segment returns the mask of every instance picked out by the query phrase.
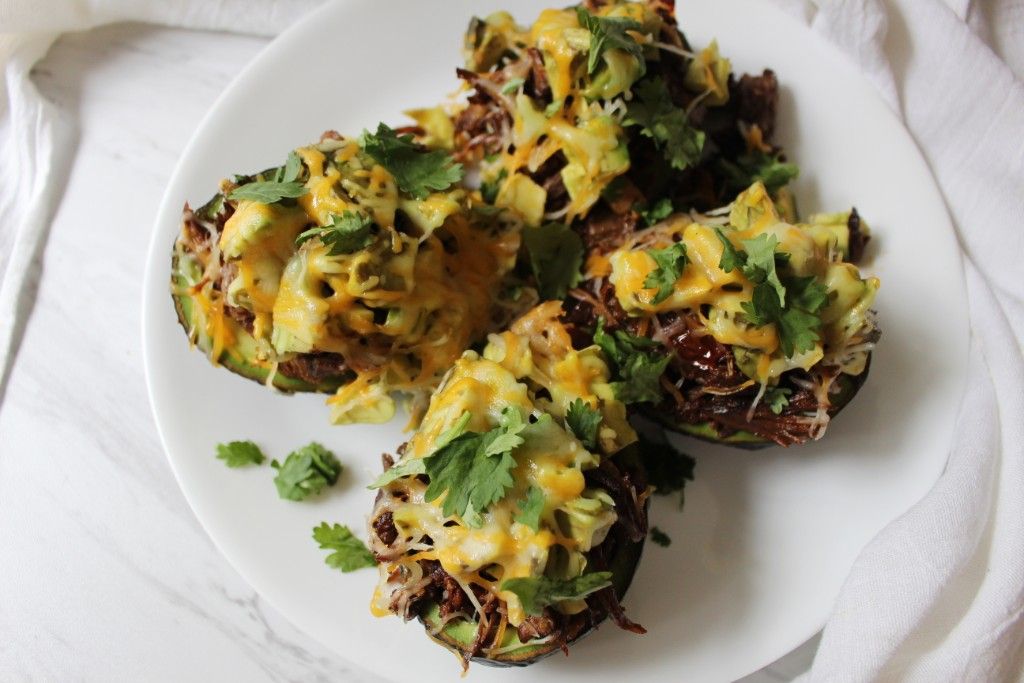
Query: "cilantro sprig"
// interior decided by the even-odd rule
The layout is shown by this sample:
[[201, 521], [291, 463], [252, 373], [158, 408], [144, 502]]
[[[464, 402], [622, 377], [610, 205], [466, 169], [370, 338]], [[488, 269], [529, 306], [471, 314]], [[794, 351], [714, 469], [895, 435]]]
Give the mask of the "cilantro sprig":
[[363, 568], [376, 566], [376, 560], [365, 544], [356, 537], [347, 526], [337, 524], [329, 525], [326, 521], [313, 529], [312, 537], [318, 543], [320, 548], [333, 551], [324, 559], [327, 565], [346, 573]]
[[625, 125], [635, 125], [641, 128], [641, 134], [652, 139], [662, 151], [665, 158], [674, 169], [682, 170], [695, 165], [700, 161], [705, 141], [705, 133], [691, 126], [684, 110], [674, 105], [664, 82], [660, 79], [648, 79], [638, 83], [632, 88], [635, 96], [628, 106]]
[[682, 241], [663, 249], [654, 249], [646, 251], [654, 260], [658, 266], [648, 274], [643, 283], [644, 288], [657, 290], [650, 304], [659, 304], [670, 296], [674, 290], [675, 283], [680, 277], [688, 261], [686, 246]]
[[323, 489], [336, 483], [343, 468], [337, 458], [328, 450], [315, 441], [287, 455], [283, 464], [274, 459], [271, 464], [278, 472], [274, 479], [279, 496], [283, 499], [301, 501], [311, 495], [319, 494]]
[[782, 161], [779, 154], [769, 154], [759, 150], [739, 156], [735, 161], [721, 159], [718, 163], [727, 184], [728, 192], [738, 193], [759, 181], [763, 183], [770, 194], [774, 196], [777, 191], [799, 176], [799, 169], [795, 164]]
[[433, 191], [443, 191], [463, 178], [463, 166], [455, 162], [451, 155], [441, 150], [427, 150], [413, 142], [412, 134], [399, 135], [385, 123], [379, 123], [376, 133], [363, 132], [361, 143], [364, 151], [394, 177], [400, 190], [417, 199], [424, 199]]
[[661, 400], [661, 390], [660, 379], [670, 360], [669, 356], [656, 350], [659, 345], [652, 340], [642, 337], [638, 337], [623, 330], [617, 330], [610, 334], [604, 330], [604, 319], [600, 317], [594, 334], [594, 343], [598, 345], [615, 368], [619, 380], [610, 384], [617, 398], [624, 403], [655, 402]]
[[521, 233], [527, 249], [532, 270], [536, 279], [538, 291], [543, 300], [557, 300], [564, 299], [569, 289], [577, 284], [581, 278], [580, 269], [583, 263], [584, 249], [581, 238], [569, 226], [559, 223], [549, 223], [536, 228], [525, 228]]
[[544, 608], [562, 601], [582, 599], [588, 595], [612, 585], [612, 572], [594, 572], [567, 580], [552, 579], [545, 576], [508, 579], [502, 582], [500, 589], [514, 593], [519, 599], [527, 615], [538, 616], [543, 614]]
[[569, 406], [565, 418], [566, 424], [581, 443], [587, 448], [591, 450], [597, 447], [599, 428], [604, 416], [600, 411], [590, 407], [587, 403], [580, 398], [576, 398]]
[[518, 407], [508, 406], [502, 412], [498, 426], [484, 433], [466, 432], [451, 437], [446, 443], [424, 459], [424, 470], [430, 481], [424, 495], [426, 502], [432, 502], [444, 494], [442, 513], [446, 516], [458, 516], [471, 526], [479, 526], [482, 522], [481, 515], [493, 504], [503, 499], [514, 483], [511, 472], [516, 463], [511, 452], [525, 441], [520, 434], [527, 426]]
[[588, 74], [592, 74], [597, 70], [606, 51], [612, 49], [623, 50], [636, 58], [640, 66], [640, 76], [645, 72], [646, 65], [642, 46], [626, 31], [642, 31], [642, 25], [637, 21], [622, 17], [603, 17], [592, 14], [583, 7], [579, 6], [576, 8], [579, 25], [591, 33], [588, 54]]
[[246, 200], [269, 204], [275, 203], [287, 198], [292, 199], [300, 197], [306, 194], [308, 190], [300, 179], [303, 167], [301, 159], [293, 150], [289, 155], [285, 165], [261, 174], [270, 180], [248, 182], [237, 187], [228, 194], [228, 198], [232, 200]]
[[720, 228], [716, 228], [716, 233], [724, 248], [719, 267], [727, 273], [738, 268], [754, 285], [751, 301], [741, 304], [747, 319], [756, 326], [775, 325], [782, 351], [786, 357], [813, 349], [820, 337], [821, 319], [818, 313], [828, 300], [828, 289], [812, 277], [780, 277], [777, 268], [778, 263], [788, 261], [788, 254], [775, 252], [779, 240], [773, 235], [761, 234], [753, 239], [741, 241], [745, 251], [738, 250]]
[[683, 503], [682, 494], [687, 483], [694, 480], [695, 460], [690, 456], [674, 448], [661, 433], [651, 437], [640, 430], [639, 435], [639, 449], [648, 478], [648, 482], [654, 486], [656, 495], [669, 495], [680, 492], [680, 502]]
[[667, 198], [663, 198], [652, 204], [638, 207], [638, 212], [646, 227], [649, 227], [663, 220], [672, 214], [674, 208], [671, 200]]
[[789, 403], [789, 397], [792, 393], [791, 389], [783, 387], [774, 387], [766, 391], [763, 399], [764, 403], [768, 406], [772, 413], [779, 415]]
[[328, 254], [332, 256], [352, 253], [368, 246], [372, 239], [373, 221], [368, 215], [346, 210], [341, 215], [331, 214], [331, 221], [329, 225], [313, 227], [300, 233], [296, 239], [296, 244], [300, 245], [313, 237], [318, 237], [323, 244], [329, 248]]
[[545, 499], [542, 490], [535, 486], [530, 486], [526, 493], [526, 497], [517, 502], [518, 513], [514, 517], [514, 521], [524, 524], [536, 532], [540, 529], [540, 518], [544, 508]]

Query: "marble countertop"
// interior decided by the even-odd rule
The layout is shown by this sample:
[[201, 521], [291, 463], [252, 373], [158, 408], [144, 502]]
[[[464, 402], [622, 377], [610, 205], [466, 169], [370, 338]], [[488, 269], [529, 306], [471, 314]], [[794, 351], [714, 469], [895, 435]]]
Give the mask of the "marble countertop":
[[[122, 24], [62, 38], [33, 72], [36, 84], [78, 127], [77, 144], [65, 151], [75, 159], [44, 251], [36, 298], [0, 406], [0, 680], [171, 681], [377, 681], [293, 627], [248, 586], [220, 555], [185, 502], [165, 459], [149, 407], [142, 364], [140, 306], [145, 255], [156, 210], [172, 170], [199, 121], [235, 75], [266, 43], [265, 39]], [[809, 643], [743, 682], [788, 681], [808, 668], [817, 641]]]

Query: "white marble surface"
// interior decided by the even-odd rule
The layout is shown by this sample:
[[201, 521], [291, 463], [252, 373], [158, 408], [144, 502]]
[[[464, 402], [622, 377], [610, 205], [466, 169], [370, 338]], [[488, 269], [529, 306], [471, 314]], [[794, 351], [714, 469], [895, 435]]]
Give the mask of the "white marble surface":
[[[0, 404], [0, 681], [315, 681], [320, 680], [377, 681], [297, 630], [262, 600], [221, 557], [184, 501], [161, 450], [147, 400], [140, 345], [140, 306], [144, 256], [156, 208], [178, 157], [205, 112], [233, 77], [267, 42], [262, 39], [125, 24], [62, 38], [35, 71], [35, 83], [76, 123], [79, 134], [72, 170], [43, 255], [37, 298]], [[811, 642], [743, 682], [788, 681], [808, 668], [817, 641]]]

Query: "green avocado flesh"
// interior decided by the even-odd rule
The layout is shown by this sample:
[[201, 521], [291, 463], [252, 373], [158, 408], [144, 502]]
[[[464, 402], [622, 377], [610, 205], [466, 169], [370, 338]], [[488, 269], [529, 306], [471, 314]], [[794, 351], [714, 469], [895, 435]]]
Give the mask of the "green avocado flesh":
[[[773, 445], [772, 441], [743, 430], [722, 437], [711, 422], [695, 424], [677, 422], [660, 413], [657, 420], [667, 428], [693, 437], [716, 443], [728, 445], [746, 449], [759, 449]], [[830, 416], [835, 416], [849, 403], [860, 388], [867, 376], [870, 363], [859, 376], [842, 375], [836, 380], [839, 386], [839, 392], [833, 397], [832, 406], [829, 412]]]
[[[265, 385], [272, 365], [257, 358], [257, 342], [250, 333], [235, 321], [228, 319], [236, 343], [226, 348], [216, 362], [234, 373]], [[175, 256], [172, 261], [172, 280], [174, 291], [172, 295], [179, 322], [188, 335], [193, 326], [195, 301], [190, 295], [177, 293], [189, 285], [188, 279], [179, 267], [179, 259]], [[278, 389], [287, 392], [311, 392], [332, 393], [345, 382], [334, 379], [318, 384], [312, 384], [304, 380], [287, 376], [277, 371], [271, 383]], [[206, 353], [210, 351], [198, 343], [199, 349]]]

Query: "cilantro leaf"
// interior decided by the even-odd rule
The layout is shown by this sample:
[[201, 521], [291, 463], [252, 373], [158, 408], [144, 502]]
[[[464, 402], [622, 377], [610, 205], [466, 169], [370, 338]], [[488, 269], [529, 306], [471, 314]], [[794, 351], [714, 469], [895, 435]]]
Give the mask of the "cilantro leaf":
[[636, 58], [639, 63], [641, 77], [645, 71], [646, 63], [641, 45], [625, 31], [642, 31], [642, 25], [637, 21], [621, 17], [602, 17], [594, 15], [581, 6], [576, 6], [577, 16], [580, 26], [587, 29], [591, 34], [589, 47], [588, 66], [588, 74], [593, 74], [599, 67], [601, 58], [606, 50], [615, 49], [621, 49]]
[[671, 215], [674, 209], [673, 205], [670, 199], [666, 198], [662, 198], [652, 205], [639, 209], [640, 216], [644, 223], [648, 227], [657, 223]]
[[775, 324], [781, 347], [786, 357], [812, 349], [820, 338], [821, 317], [817, 314], [828, 298], [827, 289], [811, 277], [801, 278], [788, 278], [784, 291], [784, 306], [780, 304], [773, 287], [765, 282], [755, 285], [751, 302], [744, 302], [742, 306], [747, 317], [756, 326]]
[[762, 283], [768, 284], [776, 294], [780, 305], [785, 305], [785, 289], [778, 276], [776, 269], [776, 257], [781, 255], [776, 254], [775, 249], [778, 244], [778, 239], [773, 235], [762, 233], [751, 239], [742, 241], [746, 254], [746, 262], [741, 270], [747, 278], [756, 285]]
[[247, 200], [266, 204], [270, 204], [278, 202], [285, 198], [296, 198], [304, 195], [309, 191], [302, 182], [294, 181], [284, 182], [268, 181], [255, 181], [237, 187], [228, 194], [228, 198], [232, 200]]
[[674, 290], [675, 283], [679, 278], [688, 262], [686, 247], [685, 243], [679, 242], [663, 249], [651, 249], [646, 252], [656, 261], [657, 268], [647, 275], [643, 283], [644, 288], [651, 289], [658, 289], [651, 301], [651, 304], [659, 304], [670, 296]]
[[774, 414], [778, 415], [782, 413], [783, 409], [789, 404], [788, 396], [792, 394], [792, 389], [780, 387], [776, 387], [767, 390], [763, 398], [764, 402]]
[[641, 127], [641, 134], [652, 139], [663, 152], [665, 158], [675, 170], [684, 170], [699, 163], [705, 140], [705, 133], [691, 126], [684, 110], [674, 105], [664, 82], [660, 79], [650, 79], [638, 83], [633, 87], [635, 98], [628, 104], [627, 115], [623, 125], [635, 125]]
[[502, 582], [500, 589], [516, 594], [528, 615], [538, 616], [542, 614], [545, 607], [562, 601], [581, 599], [592, 593], [612, 585], [612, 572], [595, 572], [567, 580], [559, 580], [546, 577], [529, 577], [509, 579]]
[[506, 452], [510, 452], [525, 442], [520, 434], [526, 426], [519, 409], [513, 406], [507, 406], [502, 412], [499, 422], [499, 427], [485, 434], [483, 450], [484, 455], [499, 455]]
[[431, 479], [423, 498], [429, 503], [445, 494], [441, 512], [446, 516], [458, 515], [471, 526], [480, 526], [480, 514], [504, 497], [513, 484], [511, 472], [516, 463], [510, 452], [523, 443], [523, 437], [519, 435], [527, 426], [518, 408], [510, 406], [503, 411], [499, 426], [485, 433], [461, 432], [424, 459], [425, 474]]
[[717, 236], [723, 245], [723, 253], [718, 265], [726, 274], [737, 268], [742, 269], [746, 262], [746, 254], [736, 249], [732, 243], [725, 235], [721, 229], [716, 227], [715, 230]]
[[217, 444], [216, 449], [216, 457], [224, 462], [227, 467], [236, 468], [251, 464], [259, 465], [264, 462], [265, 457], [259, 447], [251, 441], [233, 441], [226, 444]]
[[[366, 488], [372, 490], [381, 488], [398, 479], [410, 476], [415, 476], [426, 473], [425, 461], [421, 458], [415, 458], [395, 465], [383, 473]], [[435, 452], [448, 444], [454, 439], [464, 433], [471, 418], [471, 413], [465, 410], [455, 423], [438, 437], [434, 444]]]
[[793, 306], [814, 313], [818, 312], [828, 301], [829, 296], [827, 287], [816, 281], [814, 277], [807, 277], [790, 277], [785, 279], [785, 286], [787, 294], [787, 306]]
[[635, 336], [623, 330], [617, 330], [611, 334], [604, 331], [604, 318], [599, 318], [593, 341], [599, 346], [614, 366], [620, 381], [612, 382], [610, 386], [618, 399], [624, 403], [655, 402], [661, 400], [661, 389], [660, 378], [669, 362], [669, 356], [655, 350], [659, 344], [649, 339]]
[[727, 190], [730, 194], [739, 193], [758, 181], [763, 182], [770, 195], [775, 195], [777, 191], [799, 176], [799, 168], [794, 164], [781, 161], [780, 154], [768, 154], [760, 150], [742, 155], [734, 161], [723, 159], [718, 162], [722, 177], [726, 180]]
[[285, 165], [277, 170], [274, 180], [280, 182], [292, 182], [298, 180], [302, 171], [302, 160], [295, 151], [290, 152]]
[[412, 135], [397, 135], [395, 131], [383, 123], [379, 123], [376, 133], [364, 131], [361, 141], [364, 151], [391, 174], [402, 191], [417, 199], [424, 199], [433, 191], [441, 191], [460, 181], [463, 176], [463, 168], [461, 164], [455, 163], [451, 155], [441, 150], [426, 150], [414, 143]]
[[372, 238], [373, 221], [370, 217], [363, 214], [347, 210], [341, 215], [331, 214], [331, 224], [324, 226], [316, 226], [300, 233], [296, 239], [296, 244], [300, 245], [313, 237], [318, 237], [323, 244], [329, 248], [328, 254], [332, 256], [352, 253], [368, 246]]
[[387, 485], [398, 479], [409, 476], [415, 476], [426, 472], [423, 458], [415, 458], [402, 463], [398, 464], [390, 468], [383, 473], [372, 483], [367, 488], [371, 490], [382, 488]]
[[666, 533], [655, 526], [651, 528], [650, 535], [652, 542], [662, 547], [668, 547], [671, 543], [671, 538]]
[[331, 567], [346, 573], [363, 568], [376, 566], [376, 561], [373, 555], [367, 548], [363, 542], [356, 538], [348, 527], [338, 524], [329, 525], [326, 521], [314, 528], [312, 536], [321, 549], [334, 551], [325, 558], [325, 563]]
[[543, 491], [539, 488], [535, 486], [530, 486], [527, 492], [525, 499], [519, 501], [517, 505], [519, 512], [514, 517], [514, 521], [521, 523], [529, 527], [536, 533], [540, 527], [540, 519], [544, 506], [544, 500]]
[[790, 357], [797, 353], [812, 349], [820, 337], [821, 320], [818, 312], [828, 301], [828, 290], [812, 277], [786, 277], [784, 283], [777, 271], [777, 263], [788, 261], [789, 255], [775, 252], [778, 241], [775, 236], [762, 233], [753, 239], [741, 241], [745, 251], [738, 251], [721, 230], [716, 228], [716, 233], [724, 248], [718, 267], [728, 273], [737, 267], [754, 285], [751, 301], [741, 304], [747, 319], [757, 327], [774, 323], [784, 355]]
[[580, 269], [583, 263], [584, 248], [581, 238], [569, 227], [560, 223], [549, 223], [536, 228], [526, 228], [521, 232], [528, 252], [531, 266], [537, 282], [537, 288], [542, 300], [559, 300], [565, 298], [569, 289], [577, 284], [581, 278]]
[[279, 471], [273, 480], [281, 499], [300, 501], [311, 495], [315, 495], [336, 482], [342, 470], [342, 466], [335, 456], [320, 444], [313, 442], [287, 455], [283, 465], [276, 460], [270, 464]]
[[598, 410], [591, 408], [582, 398], [577, 398], [569, 405], [565, 419], [567, 425], [585, 447], [592, 450], [597, 447], [599, 427], [603, 419], [602, 413]]

